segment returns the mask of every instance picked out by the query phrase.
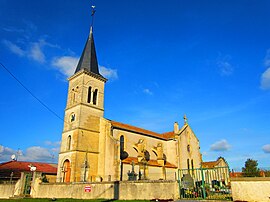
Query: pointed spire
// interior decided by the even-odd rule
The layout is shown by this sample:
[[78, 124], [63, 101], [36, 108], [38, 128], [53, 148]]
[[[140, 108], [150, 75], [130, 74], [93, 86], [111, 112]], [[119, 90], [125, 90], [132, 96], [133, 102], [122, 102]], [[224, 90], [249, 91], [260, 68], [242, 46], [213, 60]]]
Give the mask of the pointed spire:
[[93, 28], [91, 25], [89, 36], [87, 40], [83, 51], [76, 69], [75, 72], [76, 73], [81, 70], [83, 69], [90, 72], [100, 75], [99, 73], [98, 64], [95, 47], [93, 35]]
[[90, 32], [87, 40], [83, 51], [81, 55], [80, 59], [74, 74], [80, 71], [81, 70], [85, 70], [89, 72], [93, 73], [102, 77], [102, 75], [100, 75], [98, 67], [98, 63], [96, 53], [94, 40], [93, 33], [93, 19], [95, 11], [94, 8], [96, 8], [92, 6], [92, 24], [90, 28]]

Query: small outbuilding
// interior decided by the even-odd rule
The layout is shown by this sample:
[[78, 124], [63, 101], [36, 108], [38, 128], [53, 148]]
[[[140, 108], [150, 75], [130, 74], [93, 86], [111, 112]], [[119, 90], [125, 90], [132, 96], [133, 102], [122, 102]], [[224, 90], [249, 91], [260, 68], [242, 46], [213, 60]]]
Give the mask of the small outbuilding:
[[21, 177], [22, 173], [30, 174], [36, 172], [34, 173], [39, 173], [43, 180], [44, 181], [50, 182], [54, 182], [56, 181], [57, 169], [57, 164], [50, 163], [30, 162], [23, 161], [19, 161], [13, 160], [15, 161], [11, 161], [5, 162], [0, 164], [0, 183], [10, 182], [19, 180]]

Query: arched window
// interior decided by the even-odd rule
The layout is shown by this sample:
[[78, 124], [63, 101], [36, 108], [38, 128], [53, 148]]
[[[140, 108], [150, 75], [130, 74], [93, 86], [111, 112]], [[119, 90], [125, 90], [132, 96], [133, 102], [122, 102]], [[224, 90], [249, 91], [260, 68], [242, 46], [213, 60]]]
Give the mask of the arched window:
[[120, 137], [120, 152], [124, 151], [124, 137], [122, 134]]
[[71, 148], [71, 136], [69, 135], [67, 139], [67, 150], [70, 150]]
[[97, 102], [98, 88], [97, 90], [96, 88], [93, 94], [93, 104], [96, 105], [97, 103]]
[[70, 116], [70, 122], [74, 122], [76, 117], [75, 114], [76, 113], [72, 113]]
[[190, 163], [188, 158], [187, 160], [187, 165], [189, 171], [190, 169]]
[[74, 88], [73, 87], [71, 94], [71, 104], [74, 104], [75, 102], [75, 97], [76, 97]]
[[194, 174], [194, 163], [192, 158], [191, 163], [192, 174]]
[[90, 86], [89, 85], [88, 91], [87, 102], [90, 103], [91, 101], [91, 96], [92, 92], [90, 91], [92, 91], [92, 87]]
[[123, 163], [122, 161], [127, 158], [128, 158], [129, 154], [125, 151], [124, 152], [125, 147], [124, 149], [125, 143], [125, 139], [123, 135], [121, 135], [120, 138], [120, 161], [121, 159], [120, 164], [120, 181], [122, 181], [123, 177]]
[[190, 152], [190, 145], [187, 145], [187, 151]]

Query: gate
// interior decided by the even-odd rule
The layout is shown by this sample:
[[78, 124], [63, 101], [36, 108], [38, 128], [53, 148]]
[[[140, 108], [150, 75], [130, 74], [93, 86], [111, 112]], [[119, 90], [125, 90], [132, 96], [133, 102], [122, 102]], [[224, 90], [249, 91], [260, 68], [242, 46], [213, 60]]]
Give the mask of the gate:
[[31, 186], [32, 178], [32, 174], [30, 173], [26, 173], [25, 176], [25, 181], [23, 194], [26, 195], [30, 195], [31, 191]]
[[178, 176], [179, 194], [181, 199], [187, 199], [198, 200], [204, 199], [227, 200], [232, 200], [230, 185], [229, 176], [229, 167], [216, 167], [214, 168], [209, 168], [187, 169], [178, 169]]

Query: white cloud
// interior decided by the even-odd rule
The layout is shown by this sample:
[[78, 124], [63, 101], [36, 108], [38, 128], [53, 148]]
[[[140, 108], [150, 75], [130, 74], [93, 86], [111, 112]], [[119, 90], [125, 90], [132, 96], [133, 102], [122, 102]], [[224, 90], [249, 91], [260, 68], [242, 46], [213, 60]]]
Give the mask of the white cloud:
[[6, 147], [2, 145], [0, 147], [0, 162], [3, 161], [7, 161], [11, 160], [11, 155], [16, 154], [16, 151], [10, 148]]
[[270, 144], [267, 144], [262, 147], [262, 148], [265, 153], [270, 153]]
[[1, 29], [7, 32], [16, 32], [20, 33], [25, 31], [25, 30], [13, 27], [4, 27]]
[[29, 57], [34, 60], [40, 63], [44, 63], [45, 61], [45, 56], [42, 50], [43, 44], [44, 43], [39, 42], [35, 42], [34, 44], [33, 42], [28, 53], [28, 57]]
[[228, 151], [231, 147], [232, 146], [228, 144], [227, 140], [223, 139], [221, 140], [216, 142], [210, 146], [210, 150], [215, 151]]
[[45, 141], [45, 145], [52, 146], [59, 146], [61, 143], [61, 141], [52, 142], [50, 141]]
[[45, 63], [46, 61], [46, 59], [44, 51], [43, 52], [44, 47], [57, 48], [59, 48], [59, 46], [48, 42], [43, 39], [38, 40], [38, 41], [26, 44], [26, 46], [25, 50], [21, 48], [21, 47], [10, 41], [5, 39], [1, 41], [11, 52], [19, 56], [23, 56], [40, 63]]
[[[52, 61], [52, 65], [58, 68], [59, 71], [66, 76], [69, 77], [74, 74], [76, 68], [79, 61], [79, 59], [78, 57], [68, 56], [61, 56], [63, 57], [58, 57], [53, 59]], [[114, 80], [118, 78], [117, 70], [115, 69], [106, 68], [105, 66], [99, 66], [100, 74], [109, 79]]]
[[203, 156], [208, 156], [209, 154], [209, 153], [205, 151], [203, 152], [202, 153]]
[[[59, 150], [59, 147], [51, 148], [46, 148], [38, 146], [34, 146], [27, 148], [24, 152], [21, 150], [15, 150], [7, 147], [1, 146], [0, 147], [0, 162], [9, 161], [11, 160], [11, 155], [15, 154], [18, 160], [21, 161], [30, 161], [49, 162], [54, 162], [53, 157], [58, 154]], [[57, 143], [53, 143], [51, 144], [55, 144]]]
[[0, 152], [1, 154], [4, 150], [4, 148], [1, 144], [0, 146]]
[[261, 88], [265, 90], [270, 89], [270, 66], [261, 76]]
[[24, 161], [49, 161], [52, 157], [52, 155], [49, 149], [40, 147], [41, 146], [34, 146], [26, 149], [25, 155], [21, 156], [20, 159]]
[[104, 76], [105, 78], [113, 80], [118, 79], [118, 77], [117, 70], [115, 69], [106, 68], [105, 66], [99, 66], [100, 74]]
[[149, 95], [153, 95], [153, 93], [150, 89], [146, 88], [147, 89], [143, 89], [143, 91], [144, 93]]
[[3, 41], [2, 39], [2, 43], [13, 53], [19, 56], [24, 56], [26, 53], [22, 48], [15, 44], [10, 41], [4, 39]]
[[232, 74], [234, 70], [234, 68], [231, 63], [231, 61], [230, 63], [231, 57], [227, 55], [223, 57], [218, 59], [217, 64], [221, 75], [224, 76], [228, 76]]
[[266, 55], [264, 59], [264, 65], [267, 69], [262, 73], [261, 78], [260, 85], [261, 89], [266, 90], [270, 89], [270, 49], [268, 49], [266, 53]]
[[77, 66], [79, 59], [78, 57], [67, 56], [63, 56], [63, 57], [54, 58], [52, 62], [52, 65], [58, 68], [59, 71], [63, 74], [68, 77], [74, 74], [76, 66]]
[[264, 65], [265, 67], [269, 67], [270, 65], [270, 49], [268, 49], [266, 53], [266, 55], [264, 59]]

